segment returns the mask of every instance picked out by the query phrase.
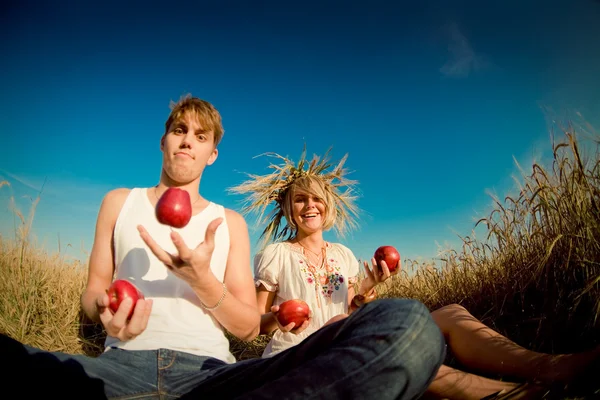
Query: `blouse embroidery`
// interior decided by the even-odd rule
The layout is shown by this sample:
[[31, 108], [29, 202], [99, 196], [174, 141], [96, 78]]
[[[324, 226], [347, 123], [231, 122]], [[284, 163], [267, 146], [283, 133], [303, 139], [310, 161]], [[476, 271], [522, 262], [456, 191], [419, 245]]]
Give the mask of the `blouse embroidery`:
[[[315, 284], [315, 293], [319, 308], [321, 305], [321, 296], [319, 296], [319, 289], [328, 306], [332, 301], [332, 296], [335, 291], [340, 290], [346, 280], [340, 270], [339, 261], [324, 254], [322, 266], [316, 266], [309, 262], [306, 256], [298, 260], [300, 268], [304, 275], [307, 283], [311, 285]], [[330, 247], [330, 243], [326, 243], [326, 248]]]
[[[280, 242], [266, 247], [262, 254], [255, 257], [254, 264], [255, 274], [254, 279], [274, 283], [277, 287], [274, 305], [280, 304], [284, 301], [295, 298], [300, 298], [305, 300], [313, 312], [313, 320], [307, 330], [299, 334], [287, 333], [277, 330], [265, 348], [262, 357], [270, 357], [288, 348], [301, 342], [333, 317], [348, 312], [348, 287], [350, 283], [358, 274], [359, 264], [350, 250], [339, 244], [326, 242], [326, 258], [322, 257], [319, 261], [326, 260], [321, 269], [315, 268], [315, 276], [309, 269], [301, 248], [297, 245], [287, 242]], [[330, 306], [324, 306], [326, 299], [331, 298]], [[317, 257], [309, 257], [313, 263], [317, 263]], [[325, 275], [325, 283], [321, 284], [321, 275]]]

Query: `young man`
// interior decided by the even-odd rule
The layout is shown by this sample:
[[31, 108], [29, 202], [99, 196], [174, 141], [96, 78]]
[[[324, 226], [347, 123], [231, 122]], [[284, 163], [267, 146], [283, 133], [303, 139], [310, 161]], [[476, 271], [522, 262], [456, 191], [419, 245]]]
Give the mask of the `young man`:
[[[91, 398], [95, 394], [112, 398], [313, 398], [417, 398], [424, 392], [443, 361], [445, 346], [441, 333], [422, 304], [411, 300], [380, 300], [366, 305], [347, 319], [324, 327], [300, 344], [269, 359], [255, 359], [236, 363], [230, 352], [224, 329], [243, 340], [252, 340], [259, 332], [260, 319], [251, 269], [248, 232], [245, 220], [238, 214], [200, 196], [200, 183], [205, 167], [215, 162], [218, 154], [217, 146], [223, 134], [220, 114], [210, 103], [187, 95], [173, 106], [160, 142], [163, 160], [160, 182], [153, 188], [116, 189], [105, 196], [99, 212], [87, 286], [82, 296], [82, 307], [90, 317], [102, 323], [107, 332], [106, 351], [97, 358], [45, 352], [2, 338], [4, 360], [30, 372], [44, 377], [43, 393]], [[154, 210], [159, 197], [171, 186], [188, 191], [193, 205], [193, 217], [185, 227], [174, 231], [156, 220]], [[125, 300], [114, 315], [109, 309], [106, 290], [115, 278], [128, 279], [144, 293], [146, 300], [137, 301], [131, 319], [126, 318], [133, 305]], [[29, 387], [21, 395], [35, 392], [39, 388]]]

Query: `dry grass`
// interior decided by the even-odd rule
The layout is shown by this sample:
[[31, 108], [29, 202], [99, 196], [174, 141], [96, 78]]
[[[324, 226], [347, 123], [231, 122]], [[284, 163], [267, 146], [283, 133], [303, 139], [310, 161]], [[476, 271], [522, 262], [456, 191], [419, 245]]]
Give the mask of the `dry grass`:
[[[402, 274], [389, 281], [382, 295], [421, 299], [432, 310], [451, 303], [460, 303], [490, 326], [528, 348], [550, 352], [566, 352], [586, 349], [593, 345], [599, 332], [600, 228], [600, 155], [597, 150], [587, 159], [581, 155], [578, 143], [573, 133], [567, 130], [563, 141], [553, 144], [554, 154], [553, 163], [545, 168], [537, 163], [519, 179], [518, 194], [503, 200], [493, 197], [495, 204], [489, 216], [477, 223], [488, 232], [486, 238], [464, 237], [462, 248], [443, 252], [439, 265], [406, 260]], [[0, 269], [3, 278], [0, 282], [0, 331], [21, 341], [44, 349], [95, 355], [102, 349], [103, 335], [100, 326], [86, 323], [79, 309], [79, 297], [84, 287], [87, 272], [85, 266], [47, 253], [31, 244], [29, 232], [39, 197], [33, 203], [28, 218], [12, 207], [20, 222], [17, 241], [10, 241], [0, 238]], [[259, 357], [269, 338], [262, 337], [248, 344], [231, 338], [232, 352], [240, 359]], [[0, 182], [0, 190], [5, 190], [11, 186], [6, 182]]]
[[459, 303], [488, 325], [528, 348], [552, 353], [571, 352], [588, 349], [596, 344], [600, 326], [598, 319], [600, 311], [599, 285], [600, 273], [600, 154], [595, 140], [595, 153], [584, 158], [574, 132], [567, 130], [562, 141], [553, 144], [553, 160], [547, 169], [538, 164], [533, 164], [530, 173], [522, 171], [516, 196], [508, 196], [503, 200], [493, 196], [494, 206], [489, 216], [476, 223], [486, 230], [487, 236], [481, 240], [474, 236], [462, 238], [462, 249], [445, 251], [441, 258], [441, 265], [435, 267], [409, 260], [402, 274], [394, 278], [387, 286], [386, 296], [418, 298], [432, 310], [448, 304]]
[[[26, 344], [53, 351], [76, 353], [98, 354], [102, 347], [98, 345], [98, 339], [102, 339], [102, 329], [87, 320], [79, 308], [79, 298], [85, 286], [87, 270], [86, 266], [58, 255], [51, 256], [45, 251], [35, 246], [30, 239], [30, 232], [35, 212], [40, 196], [33, 200], [27, 217], [15, 205], [14, 196], [10, 197], [10, 206], [18, 221], [16, 240], [6, 240], [0, 236], [0, 318], [0, 331]], [[9, 182], [3, 181], [0, 185], [10, 187]]]

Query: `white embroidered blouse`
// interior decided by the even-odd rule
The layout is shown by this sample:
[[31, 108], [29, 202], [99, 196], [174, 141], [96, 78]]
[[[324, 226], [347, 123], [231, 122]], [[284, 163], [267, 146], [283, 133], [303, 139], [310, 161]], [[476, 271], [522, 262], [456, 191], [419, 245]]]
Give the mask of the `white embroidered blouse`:
[[287, 333], [276, 330], [273, 337], [264, 350], [262, 357], [270, 357], [300, 342], [324, 325], [328, 320], [337, 315], [348, 312], [348, 285], [354, 283], [359, 270], [359, 263], [350, 249], [338, 243], [332, 243], [326, 242], [325, 251], [325, 261], [321, 266], [311, 265], [302, 248], [287, 242], [267, 245], [264, 250], [256, 255], [254, 262], [255, 281], [256, 287], [263, 285], [268, 291], [277, 293], [272, 305], [278, 305], [289, 299], [301, 299], [307, 302], [313, 314], [311, 324], [306, 330], [299, 334]]

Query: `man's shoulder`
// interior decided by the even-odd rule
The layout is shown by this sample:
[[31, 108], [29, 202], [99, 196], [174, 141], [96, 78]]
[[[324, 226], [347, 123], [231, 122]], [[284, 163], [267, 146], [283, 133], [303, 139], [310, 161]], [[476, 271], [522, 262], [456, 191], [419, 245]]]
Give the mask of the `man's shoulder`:
[[108, 191], [105, 195], [103, 201], [105, 205], [109, 206], [117, 204], [121, 204], [122, 205], [125, 201], [127, 197], [133, 189], [129, 188], [118, 188]]
[[226, 219], [228, 224], [232, 224], [231, 223], [239, 225], [247, 225], [246, 222], [245, 218], [238, 212], [232, 209], [227, 208], [223, 207]]
[[122, 187], [120, 188], [116, 188], [111, 190], [106, 193], [105, 197], [110, 198], [120, 198], [127, 197], [131, 191], [134, 189], [130, 188]]
[[132, 190], [128, 188], [118, 188], [110, 190], [106, 193], [102, 201], [100, 208], [98, 219], [99, 222], [108, 223], [114, 226], [120, 212], [128, 197]]

